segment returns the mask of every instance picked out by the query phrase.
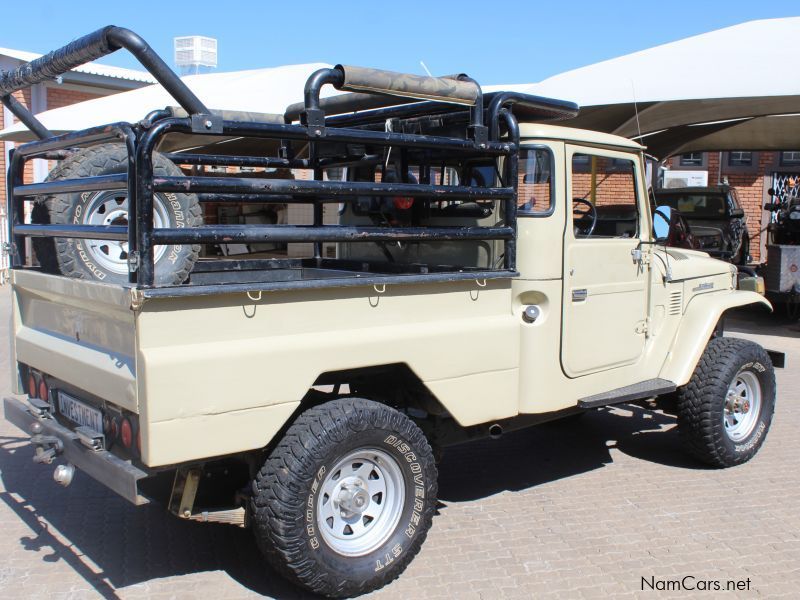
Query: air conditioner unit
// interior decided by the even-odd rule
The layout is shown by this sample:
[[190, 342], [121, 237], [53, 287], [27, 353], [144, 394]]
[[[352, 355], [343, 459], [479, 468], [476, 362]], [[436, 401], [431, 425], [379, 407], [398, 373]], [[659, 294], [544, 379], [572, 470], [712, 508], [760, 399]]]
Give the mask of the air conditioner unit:
[[216, 39], [203, 36], [185, 36], [174, 38], [174, 55], [175, 63], [179, 68], [183, 74], [196, 73], [217, 67], [218, 43]]
[[708, 171], [694, 170], [667, 170], [663, 172], [663, 188], [701, 187], [708, 186]]

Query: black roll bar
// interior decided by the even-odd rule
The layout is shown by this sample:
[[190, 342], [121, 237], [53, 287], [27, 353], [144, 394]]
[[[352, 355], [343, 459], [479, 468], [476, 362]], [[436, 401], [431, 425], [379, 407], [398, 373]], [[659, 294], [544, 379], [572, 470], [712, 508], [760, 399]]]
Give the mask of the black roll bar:
[[221, 121], [211, 115], [210, 111], [190, 89], [179, 78], [142, 37], [127, 29], [109, 25], [75, 40], [60, 48], [9, 71], [0, 71], [0, 99], [40, 140], [49, 137], [50, 133], [32, 113], [13, 98], [12, 94], [25, 88], [57, 77], [75, 68], [124, 48], [130, 52], [142, 65], [189, 114], [198, 118], [198, 126], [213, 131]]

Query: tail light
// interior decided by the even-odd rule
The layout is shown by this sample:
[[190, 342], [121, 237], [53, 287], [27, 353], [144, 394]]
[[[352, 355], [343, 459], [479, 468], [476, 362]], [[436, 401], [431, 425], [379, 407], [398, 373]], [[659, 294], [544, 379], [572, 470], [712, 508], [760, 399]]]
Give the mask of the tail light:
[[397, 196], [393, 198], [394, 207], [399, 210], [407, 210], [413, 206], [414, 200], [412, 197]]
[[43, 376], [40, 380], [38, 388], [39, 395], [38, 396], [41, 400], [49, 401], [49, 390], [46, 382]]
[[37, 398], [38, 388], [37, 381], [35, 376], [31, 371], [28, 375], [27, 386], [27, 391], [30, 398]]
[[128, 450], [132, 449], [133, 439], [133, 430], [131, 422], [127, 417], [122, 419], [120, 427], [120, 439], [124, 447]]

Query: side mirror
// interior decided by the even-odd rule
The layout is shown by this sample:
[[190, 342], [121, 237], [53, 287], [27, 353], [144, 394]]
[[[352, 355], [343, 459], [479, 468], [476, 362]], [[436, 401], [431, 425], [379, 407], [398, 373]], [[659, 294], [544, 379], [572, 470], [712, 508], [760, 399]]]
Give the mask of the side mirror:
[[668, 206], [660, 206], [655, 209], [653, 216], [653, 224], [655, 239], [658, 241], [662, 241], [666, 242], [669, 236], [672, 219], [672, 208]]
[[746, 215], [745, 214], [744, 210], [741, 208], [735, 208], [730, 211], [730, 217], [733, 218], [742, 218]]

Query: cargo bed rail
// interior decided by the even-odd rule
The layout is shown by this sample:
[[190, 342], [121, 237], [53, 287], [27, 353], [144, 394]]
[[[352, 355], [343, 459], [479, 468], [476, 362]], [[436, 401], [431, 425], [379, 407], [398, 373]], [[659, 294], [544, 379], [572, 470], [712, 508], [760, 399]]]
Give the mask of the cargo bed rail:
[[[480, 86], [468, 76], [424, 77], [363, 68], [338, 66], [313, 73], [305, 84], [303, 104], [288, 107], [283, 122], [226, 120], [208, 109], [136, 33], [110, 25], [10, 72], [0, 73], [0, 99], [41, 139], [20, 146], [12, 152], [8, 177], [8, 209], [11, 270], [32, 266], [24, 248], [26, 237], [43, 237], [126, 241], [130, 284], [143, 289], [156, 288], [154, 247], [169, 244], [273, 243], [312, 242], [316, 267], [296, 267], [295, 277], [237, 282], [247, 289], [271, 289], [272, 285], [312, 287], [341, 285], [344, 279], [386, 283], [423, 280], [510, 277], [516, 275], [516, 201], [519, 134], [512, 107], [517, 106], [548, 121], [576, 115], [578, 107], [571, 103], [513, 93], [484, 97]], [[129, 50], [190, 115], [178, 118], [172, 110], [154, 110], [137, 124], [117, 123], [54, 136], [11, 94], [122, 48]], [[313, 225], [262, 224], [232, 225], [207, 224], [189, 228], [154, 228], [154, 194], [193, 193], [203, 202], [302, 203], [313, 207]], [[381, 269], [323, 258], [323, 242], [354, 243], [488, 242], [502, 244], [497, 265], [387, 264]], [[497, 216], [492, 225], [429, 225], [416, 222], [396, 223], [323, 225], [322, 208], [325, 203], [355, 206], [360, 202], [397, 197], [414, 199], [419, 216], [431, 214], [432, 207], [471, 202]], [[124, 190], [128, 199], [128, 225], [24, 223], [25, 203], [58, 194]], [[110, 142], [124, 143], [129, 157], [126, 173], [25, 184], [23, 173], [27, 162], [34, 159], [61, 160], [79, 148]], [[314, 179], [203, 176], [167, 177], [154, 175], [154, 154], [166, 137], [185, 136], [208, 141], [200, 150], [167, 154], [174, 163], [199, 167], [258, 166], [270, 168], [310, 170]], [[346, 127], [325, 113], [329, 102], [320, 99], [320, 89], [327, 84], [346, 92], [331, 109], [335, 113], [359, 110], [366, 106], [395, 118], [418, 119], [429, 114], [448, 116], [446, 130], [421, 133], [405, 132], [401, 122], [378, 129], [368, 110], [361, 121], [345, 113]], [[401, 180], [327, 180], [326, 169], [384, 169], [391, 163]], [[474, 186], [470, 181], [471, 165], [493, 165], [497, 181]], [[257, 145], [264, 151], [229, 154], [216, 142], [234, 139]], [[464, 181], [453, 186], [444, 182], [444, 169], [458, 169]], [[199, 293], [191, 278], [187, 284], [173, 287], [173, 294]], [[266, 272], [277, 272], [280, 258]], [[238, 259], [223, 259], [220, 263], [243, 262]], [[334, 276], [320, 275], [325, 268]]]

